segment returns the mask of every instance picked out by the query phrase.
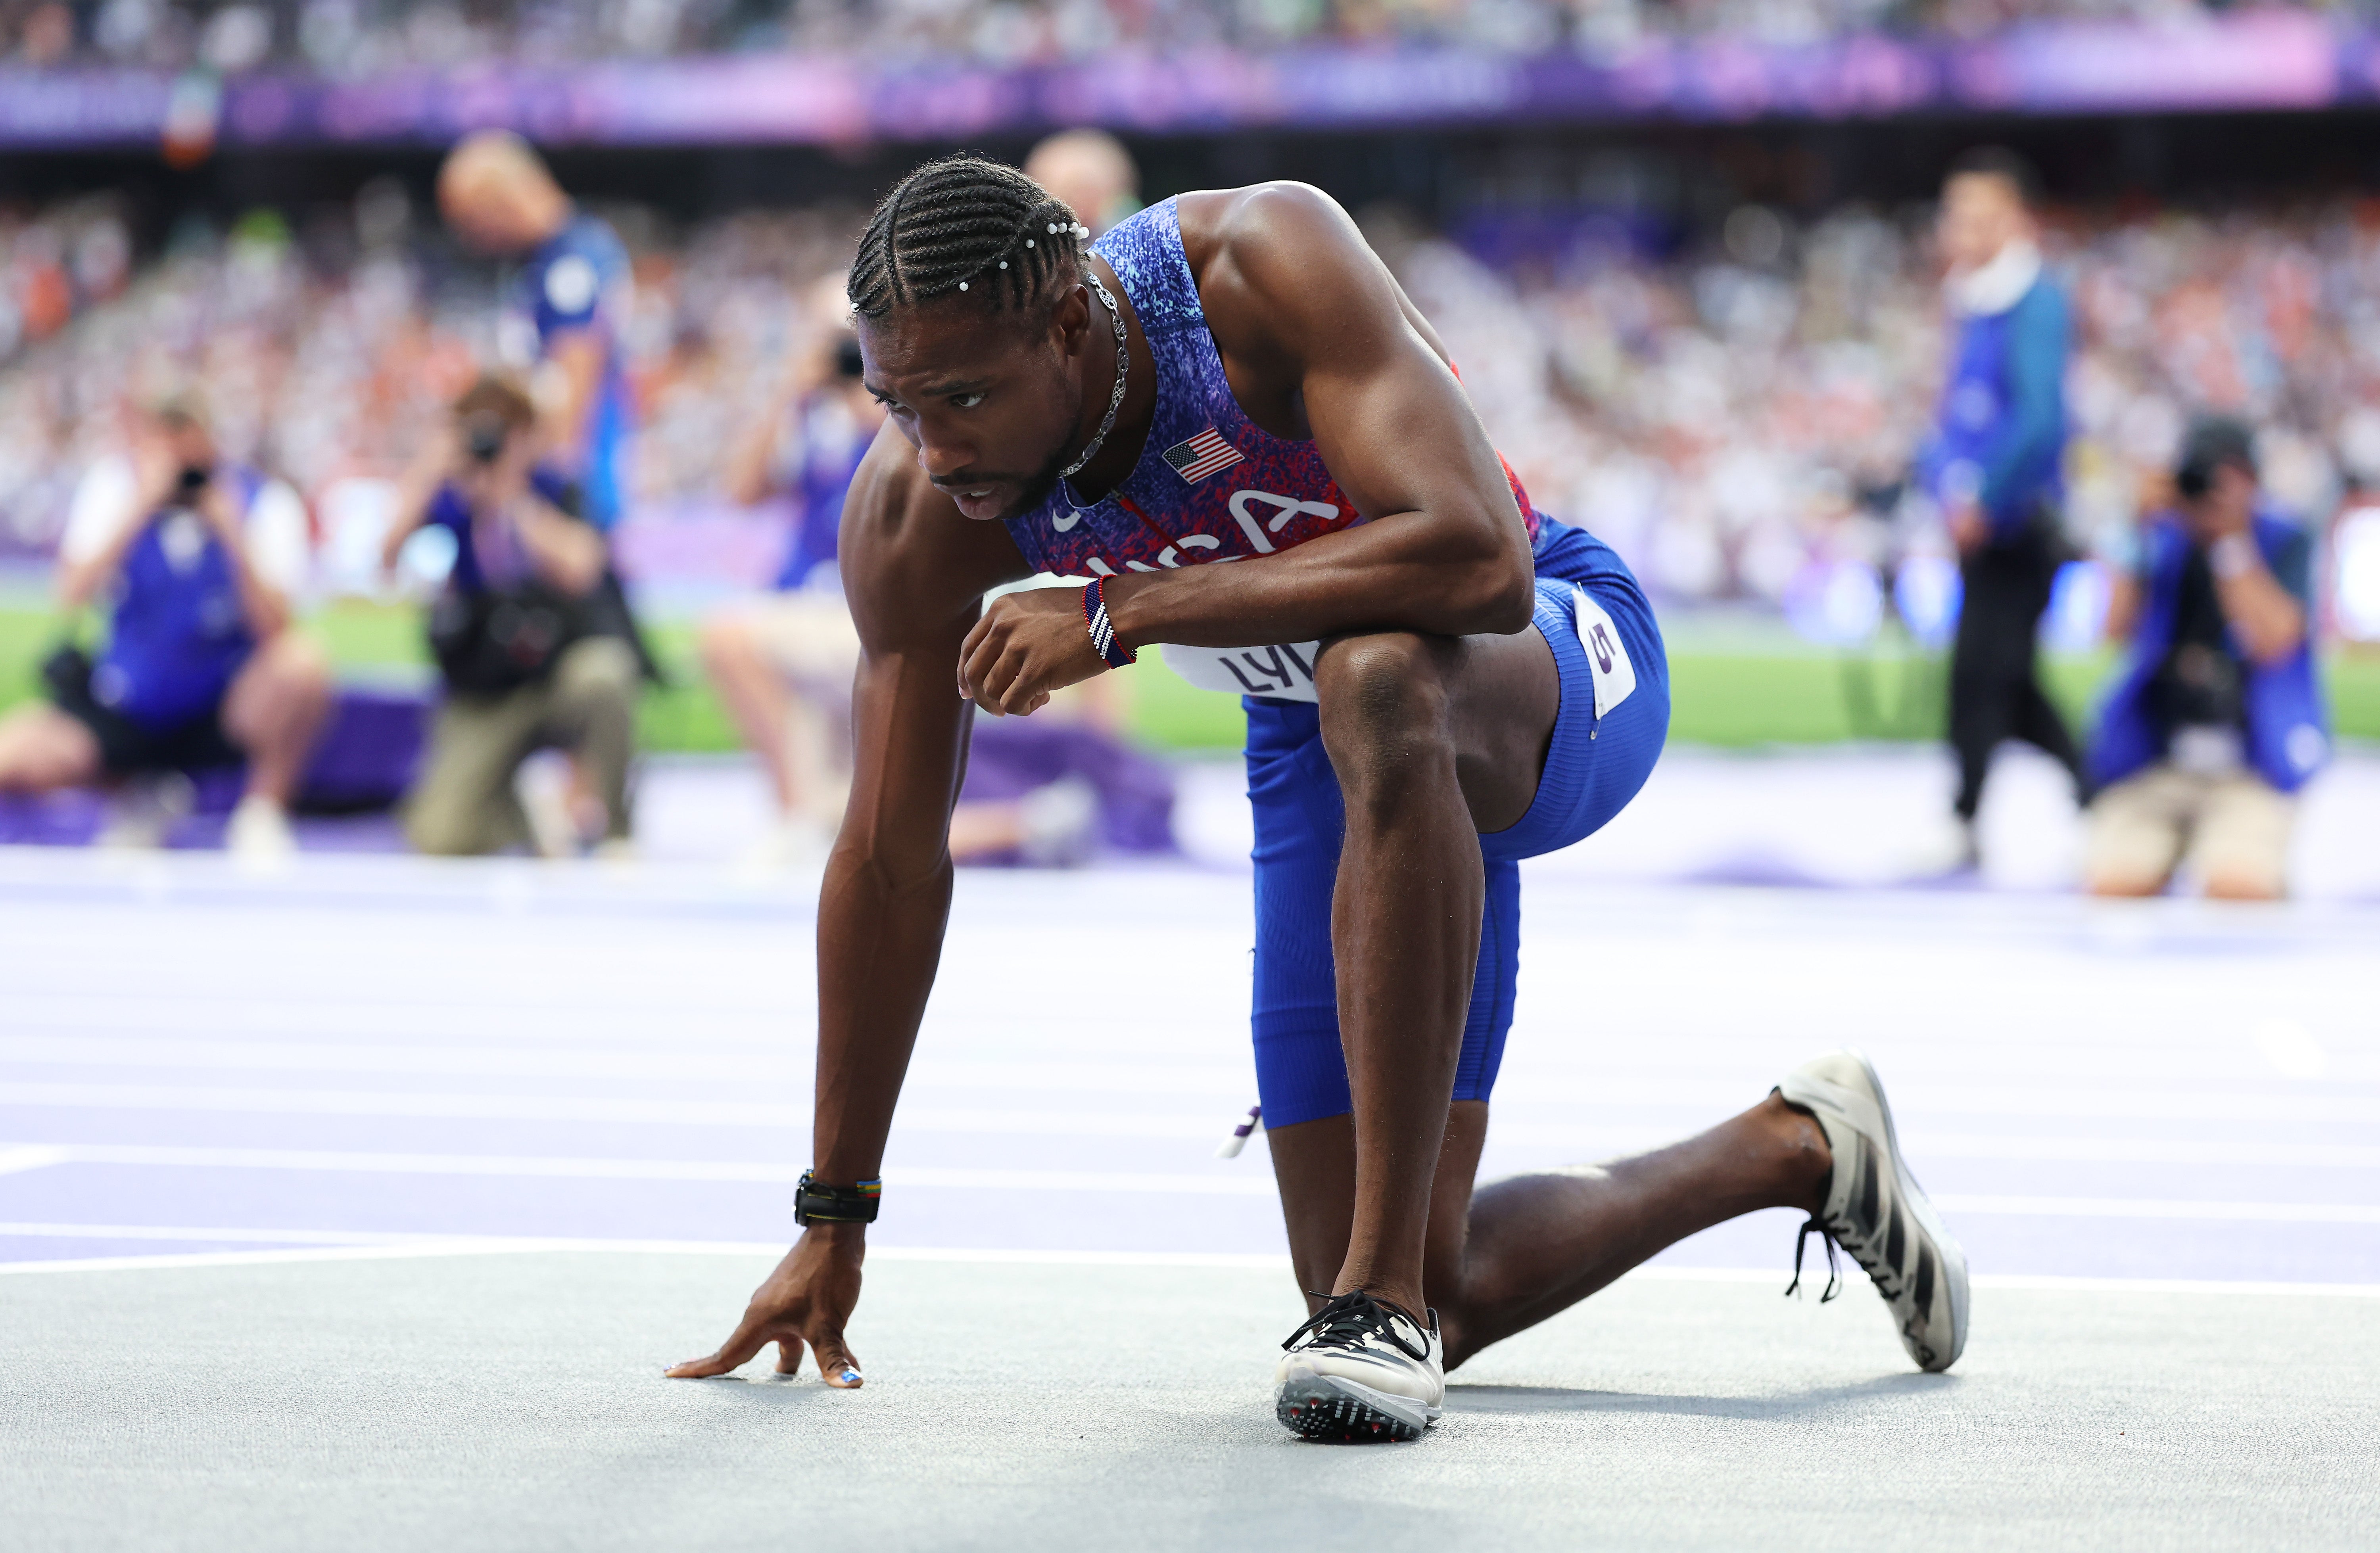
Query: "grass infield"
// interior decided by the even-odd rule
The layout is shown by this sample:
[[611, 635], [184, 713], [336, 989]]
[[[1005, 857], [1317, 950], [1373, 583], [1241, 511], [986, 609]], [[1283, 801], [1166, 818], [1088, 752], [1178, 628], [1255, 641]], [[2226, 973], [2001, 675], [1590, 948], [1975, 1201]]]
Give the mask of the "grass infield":
[[[1934, 739], [1941, 733], [1943, 661], [1939, 654], [1834, 653], [1781, 639], [1748, 645], [1739, 638], [1699, 644], [1690, 627], [1671, 644], [1672, 741], [1723, 746], [1831, 743], [1852, 739]], [[1122, 673], [1129, 689], [1129, 727], [1144, 740], [1160, 748], [1214, 753], [1238, 748], [1244, 726], [1236, 700], [1191, 687], [1151, 654]], [[670, 671], [671, 684], [647, 693], [640, 719], [646, 747], [671, 752], [727, 751], [738, 747], [734, 730], [700, 674], [690, 620], [653, 622], [650, 634]], [[322, 641], [344, 674], [362, 677], [427, 675], [429, 664], [416, 610], [343, 601], [316, 612], [306, 626]], [[0, 709], [37, 694], [36, 665], [62, 630], [58, 617], [36, 605], [0, 606]], [[2324, 668], [2339, 734], [2380, 740], [2380, 656], [2332, 654]], [[2112, 652], [2051, 655], [2047, 666], [2052, 692], [2079, 729], [2116, 661]]]

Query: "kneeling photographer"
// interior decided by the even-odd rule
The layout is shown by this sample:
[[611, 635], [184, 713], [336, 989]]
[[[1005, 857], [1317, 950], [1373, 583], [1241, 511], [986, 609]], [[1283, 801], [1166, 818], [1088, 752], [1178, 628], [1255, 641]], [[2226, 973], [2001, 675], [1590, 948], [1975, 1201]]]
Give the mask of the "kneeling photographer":
[[2208, 895], [2262, 901], [2285, 895], [2297, 794], [2329, 758], [2329, 735], [2312, 647], [2312, 543], [2307, 532], [2270, 505], [2262, 492], [2251, 429], [2236, 419], [2206, 417], [2192, 427], [2174, 477], [2174, 506], [2143, 516], [2134, 563], [2117, 582], [2108, 632], [2131, 646], [2130, 666], [2104, 708], [2094, 757], [2101, 791], [2090, 808], [2086, 886], [2095, 894], [2126, 896], [2161, 893], [2184, 860], [2192, 861]]
[[429, 612], [429, 635], [445, 688], [423, 771], [407, 806], [407, 831], [416, 849], [436, 855], [480, 855], [540, 842], [514, 786], [522, 763], [540, 748], [559, 748], [572, 757], [593, 813], [571, 815], [570, 830], [606, 851], [625, 851], [630, 832], [627, 788], [641, 662], [625, 610], [610, 577], [608, 547], [602, 535], [576, 514], [576, 495], [565, 481], [540, 468], [535, 408], [521, 389], [500, 378], [483, 376], [455, 403], [453, 423], [407, 479], [382, 556], [391, 567], [407, 539], [426, 525], [453, 533], [456, 555], [448, 580]]
[[155, 846], [191, 797], [191, 774], [246, 765], [245, 791], [225, 829], [226, 849], [248, 860], [280, 859], [297, 849], [287, 813], [332, 698], [324, 655], [292, 625], [293, 601], [309, 563], [305, 506], [288, 485], [220, 456], [202, 400], [187, 390], [145, 407], [134, 419], [133, 457], [122, 467], [103, 467], [87, 476], [61, 545], [55, 591], [68, 613], [103, 601], [109, 614], [105, 646], [95, 655], [63, 645], [42, 665], [48, 696], [0, 719], [0, 791], [31, 792], [99, 784], [126, 791], [105, 841]]

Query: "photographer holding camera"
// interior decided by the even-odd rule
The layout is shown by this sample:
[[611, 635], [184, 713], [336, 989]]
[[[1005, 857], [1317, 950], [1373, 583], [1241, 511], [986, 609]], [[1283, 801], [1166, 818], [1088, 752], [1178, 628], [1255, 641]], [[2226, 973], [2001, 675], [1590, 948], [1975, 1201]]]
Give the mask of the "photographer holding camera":
[[575, 819], [583, 840], [592, 831], [603, 850], [625, 851], [630, 832], [627, 783], [640, 665], [624, 616], [603, 586], [609, 557], [605, 538], [578, 516], [573, 487], [540, 464], [535, 407], [518, 386], [492, 376], [481, 378], [455, 402], [452, 425], [408, 474], [382, 557], [391, 568], [407, 538], [425, 525], [444, 528], [455, 538], [455, 558], [449, 578], [430, 610], [428, 631], [445, 689], [423, 771], [407, 806], [407, 832], [419, 851], [441, 855], [480, 855], [539, 842], [513, 786], [520, 766], [539, 748], [562, 748], [573, 756], [602, 813]]
[[[331, 700], [330, 674], [322, 654], [291, 625], [292, 601], [307, 567], [308, 525], [301, 500], [286, 484], [220, 459], [203, 404], [188, 393], [164, 398], [135, 418], [131, 466], [101, 466], [84, 481], [60, 547], [55, 592], [68, 612], [109, 599], [108, 639], [95, 659], [72, 646], [59, 648], [42, 666], [49, 698], [0, 719], [0, 789], [31, 793], [247, 764], [246, 790], [225, 831], [227, 849], [250, 860], [284, 857], [296, 849], [286, 811]], [[117, 826], [115, 838], [158, 843], [167, 815], [161, 805], [148, 826]]]
[[2208, 417], [2191, 427], [2174, 476], [2175, 505], [2143, 519], [2137, 555], [2118, 580], [2108, 619], [2108, 634], [2131, 645], [2128, 669], [2104, 708], [2092, 761], [2101, 792], [2089, 808], [2086, 885], [2100, 895], [2148, 895], [2162, 892], [2186, 854], [2193, 858], [2207, 894], [2230, 899], [2273, 899], [2283, 895], [2295, 794], [2328, 758], [2329, 742], [2310, 641], [2311, 539], [2262, 502], [2252, 433], [2237, 419]]

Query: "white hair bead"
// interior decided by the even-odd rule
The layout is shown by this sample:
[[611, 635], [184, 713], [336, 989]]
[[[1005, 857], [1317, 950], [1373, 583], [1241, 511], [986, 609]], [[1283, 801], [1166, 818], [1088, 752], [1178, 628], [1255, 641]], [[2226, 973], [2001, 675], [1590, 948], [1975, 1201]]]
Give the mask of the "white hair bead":
[[1047, 224], [1047, 233], [1050, 235], [1054, 235], [1058, 232], [1059, 228], [1055, 223]]
[[958, 284], [958, 290], [962, 292], [968, 290], [968, 282], [963, 281]]
[[1027, 238], [1025, 245], [1029, 249], [1033, 248], [1036, 245], [1033, 239]]
[[999, 269], [1004, 271], [1009, 268], [1009, 264], [1007, 261], [1002, 261], [999, 262]]

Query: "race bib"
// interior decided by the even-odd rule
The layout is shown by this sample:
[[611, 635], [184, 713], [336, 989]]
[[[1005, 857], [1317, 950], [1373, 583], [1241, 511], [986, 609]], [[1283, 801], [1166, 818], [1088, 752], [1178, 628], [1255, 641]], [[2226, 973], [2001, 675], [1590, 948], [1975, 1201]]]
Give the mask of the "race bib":
[[1277, 646], [1229, 649], [1192, 647], [1168, 643], [1161, 647], [1165, 663], [1190, 684], [1200, 688], [1235, 695], [1250, 695], [1305, 702], [1317, 702], [1313, 668], [1318, 652], [1318, 641]]
[[1635, 676], [1619, 631], [1607, 613], [1583, 588], [1574, 588], [1574, 618], [1580, 639], [1587, 657], [1593, 683], [1596, 716], [1599, 720], [1626, 699], [1636, 687]]

